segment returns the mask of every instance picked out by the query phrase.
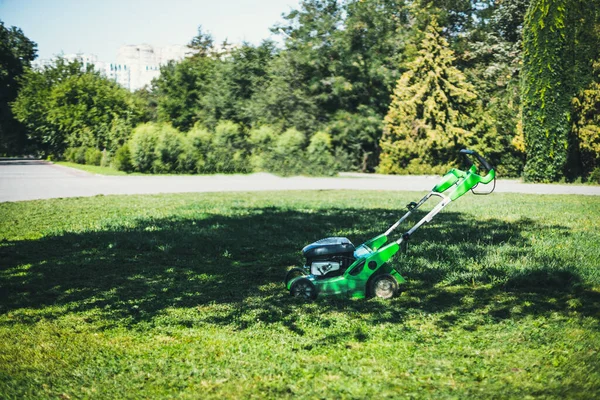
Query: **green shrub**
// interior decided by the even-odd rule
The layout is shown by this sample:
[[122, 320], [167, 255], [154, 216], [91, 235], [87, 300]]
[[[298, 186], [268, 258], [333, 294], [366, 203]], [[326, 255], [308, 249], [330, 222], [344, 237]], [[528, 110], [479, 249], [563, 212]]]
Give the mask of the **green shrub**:
[[159, 125], [153, 123], [141, 124], [133, 130], [131, 138], [129, 142], [129, 148], [131, 156], [131, 162], [134, 170], [141, 172], [150, 172], [157, 157], [156, 154], [156, 147], [160, 133], [160, 129]]
[[129, 145], [125, 144], [116, 151], [111, 164], [113, 168], [120, 171], [129, 172], [133, 171], [133, 167]]
[[253, 153], [258, 151], [263, 152], [269, 150], [275, 142], [277, 138], [277, 134], [276, 130], [272, 127], [268, 125], [264, 125], [260, 127], [250, 130], [248, 137], [248, 142], [250, 145]]
[[[198, 165], [202, 158], [200, 153], [194, 147], [187, 138], [185, 138], [182, 146], [182, 150], [178, 157], [177, 162], [177, 171], [184, 173], [193, 173], [197, 172]], [[204, 165], [201, 162], [200, 165]]]
[[370, 171], [374, 171], [379, 161], [378, 152], [378, 142], [382, 132], [383, 126], [383, 118], [376, 111], [365, 105], [360, 105], [355, 113], [342, 110], [338, 110], [333, 116], [332, 120], [327, 124], [327, 131], [331, 136], [334, 147], [339, 148], [338, 155], [343, 155], [342, 160], [338, 158], [338, 162], [343, 165], [345, 170], [356, 170], [364, 172]]
[[86, 164], [86, 154], [87, 148], [82, 146], [80, 147], [71, 147], [66, 149], [64, 153], [64, 157], [67, 161], [80, 164]]
[[[185, 140], [187, 144], [184, 148], [184, 151], [180, 157], [180, 165], [185, 169], [190, 168], [188, 172], [195, 172], [202, 173], [209, 172], [205, 162], [205, 160], [212, 147], [212, 133], [205, 128], [198, 125], [196, 125], [188, 132]], [[192, 161], [194, 163], [193, 168], [191, 165]]]
[[75, 162], [81, 164], [85, 164], [85, 158], [86, 148], [82, 146], [75, 149], [73, 156], [73, 162]]
[[306, 173], [310, 173], [310, 166], [306, 157], [305, 151], [306, 139], [306, 135], [294, 128], [290, 128], [280, 135], [275, 141], [270, 151], [263, 153], [262, 165], [262, 169], [273, 173], [286, 176]]
[[102, 158], [102, 152], [99, 150], [95, 148], [87, 148], [85, 151], [85, 164], [90, 165], [94, 165], [99, 166], [101, 162]]
[[133, 131], [133, 128], [130, 121], [120, 118], [115, 118], [112, 123], [108, 132], [108, 147], [109, 151], [114, 151], [118, 148], [122, 146], [130, 138]]
[[205, 156], [210, 149], [212, 140], [212, 135], [210, 131], [205, 128], [198, 125], [195, 125], [187, 134], [186, 138], [190, 145], [192, 145], [196, 151], [201, 152], [199, 153]]
[[334, 155], [333, 151], [332, 140], [329, 134], [321, 131], [314, 134], [311, 138], [310, 143], [306, 151], [307, 165], [311, 175], [335, 175], [339, 169], [339, 165]]
[[170, 125], [165, 124], [160, 126], [157, 137], [155, 149], [156, 156], [153, 165], [153, 171], [157, 173], [168, 173], [179, 172], [178, 163], [179, 158], [184, 148], [184, 138], [181, 133]]
[[277, 139], [278, 135], [275, 129], [270, 126], [265, 125], [258, 128], [252, 129], [249, 133], [248, 142], [251, 146], [249, 163], [253, 171], [264, 171], [268, 170], [267, 166], [265, 163], [268, 158], [268, 155]]
[[241, 173], [250, 171], [251, 169], [248, 163], [248, 151], [246, 138], [240, 126], [230, 121], [222, 121], [217, 125], [208, 150], [206, 154], [205, 162], [203, 166], [203, 172], [214, 173]]
[[75, 148], [66, 148], [63, 154], [63, 158], [67, 161], [73, 162], [73, 159]]
[[596, 167], [591, 173], [589, 176], [589, 180], [590, 182], [600, 184], [600, 167]]
[[290, 128], [284, 132], [281, 136], [279, 136], [275, 143], [275, 151], [281, 154], [296, 154], [302, 151], [306, 144], [306, 135], [294, 128]]

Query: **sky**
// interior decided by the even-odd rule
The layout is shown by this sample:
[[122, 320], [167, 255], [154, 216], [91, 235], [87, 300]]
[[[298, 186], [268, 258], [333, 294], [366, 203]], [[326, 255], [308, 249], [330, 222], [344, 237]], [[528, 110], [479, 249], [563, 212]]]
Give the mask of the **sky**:
[[148, 43], [157, 46], [188, 43], [196, 35], [198, 26], [211, 33], [217, 44], [226, 39], [231, 43], [249, 42], [258, 45], [263, 39], [278, 38], [271, 35], [269, 28], [283, 20], [282, 14], [297, 8], [300, 0], [112, 0], [0, 0], [0, 18], [6, 26], [16, 26], [22, 29], [24, 34], [38, 44], [38, 58], [47, 59], [59, 54], [85, 53], [97, 55], [100, 61], [110, 62], [115, 60], [118, 48], [123, 45]]

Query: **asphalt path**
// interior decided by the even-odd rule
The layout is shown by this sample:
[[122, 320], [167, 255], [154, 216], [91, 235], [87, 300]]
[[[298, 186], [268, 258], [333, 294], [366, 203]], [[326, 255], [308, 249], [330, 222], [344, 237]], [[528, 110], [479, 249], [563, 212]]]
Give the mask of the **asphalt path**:
[[[42, 199], [121, 194], [143, 194], [203, 192], [256, 191], [270, 191], [293, 190], [299, 191], [322, 190], [368, 190], [391, 191], [429, 191], [439, 180], [439, 176], [396, 176], [369, 174], [345, 173], [337, 177], [328, 178], [306, 177], [280, 177], [264, 173], [240, 175], [151, 176], [111, 176], [97, 175], [39, 160], [27, 160], [1, 159], [0, 164], [0, 202], [9, 202]], [[600, 186], [542, 184], [525, 184], [517, 180], [497, 180], [496, 192], [505, 192], [539, 194], [559, 194], [600, 195]]]

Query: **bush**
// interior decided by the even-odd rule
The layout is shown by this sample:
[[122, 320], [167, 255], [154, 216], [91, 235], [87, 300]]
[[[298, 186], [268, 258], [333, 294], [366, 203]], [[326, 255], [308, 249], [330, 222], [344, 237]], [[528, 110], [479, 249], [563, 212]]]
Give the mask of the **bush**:
[[131, 136], [133, 129], [131, 125], [130, 121], [120, 118], [115, 118], [112, 123], [108, 132], [108, 146], [109, 151], [114, 151], [123, 145]]
[[204, 172], [215, 173], [237, 173], [250, 171], [251, 169], [248, 163], [248, 152], [246, 138], [240, 126], [230, 121], [222, 121], [217, 125], [208, 150], [203, 168]]
[[196, 124], [187, 134], [186, 138], [189, 144], [197, 151], [201, 154], [205, 156], [210, 149], [212, 140], [212, 136], [211, 132], [204, 128]]
[[[212, 135], [210, 131], [196, 124], [187, 134], [186, 139], [187, 144], [184, 148], [184, 152], [180, 157], [180, 164], [188, 166], [191, 168], [188, 172], [196, 172], [200, 173], [209, 172], [205, 162], [205, 160], [212, 147]], [[194, 166], [188, 165], [194, 162]]]
[[268, 158], [268, 155], [277, 139], [277, 133], [274, 128], [265, 125], [250, 131], [248, 141], [251, 147], [251, 153], [249, 163], [253, 171], [263, 171], [268, 170], [266, 163], [265, 163]]
[[86, 164], [86, 154], [87, 148], [82, 146], [80, 147], [71, 147], [66, 149], [64, 153], [64, 157], [67, 161], [79, 164]]
[[310, 174], [319, 175], [335, 175], [339, 169], [339, 165], [333, 153], [332, 139], [331, 139], [330, 135], [324, 132], [318, 132], [312, 136], [310, 143], [306, 151], [308, 170]]
[[593, 183], [600, 184], [600, 167], [596, 167], [591, 173], [589, 176], [589, 181]]
[[111, 164], [113, 168], [120, 171], [129, 172], [133, 171], [133, 167], [129, 145], [125, 144], [117, 150], [112, 160]]
[[85, 164], [90, 165], [94, 165], [99, 166], [101, 162], [102, 158], [102, 152], [99, 150], [95, 148], [87, 148], [85, 151]]
[[295, 154], [300, 153], [303, 149], [306, 143], [306, 135], [294, 128], [290, 128], [283, 133], [275, 142], [275, 151], [280, 154]]
[[277, 138], [277, 133], [273, 127], [266, 125], [261, 126], [261, 127], [253, 129], [249, 132], [248, 143], [251, 145], [252, 153], [259, 152], [264, 152], [269, 150], [275, 142]]
[[379, 161], [378, 152], [378, 141], [381, 136], [383, 125], [383, 117], [375, 111], [367, 106], [362, 105], [353, 113], [341, 110], [337, 111], [327, 126], [327, 130], [331, 137], [335, 148], [340, 148], [340, 154], [344, 154], [343, 160], [338, 159], [340, 165], [343, 161], [345, 170], [356, 170], [364, 172], [374, 171]]
[[155, 149], [156, 156], [153, 165], [153, 171], [157, 173], [166, 173], [179, 172], [179, 165], [178, 160], [184, 149], [184, 137], [180, 132], [171, 126], [165, 124], [160, 126], [157, 137]]
[[276, 138], [271, 148], [267, 151], [263, 153], [260, 162], [260, 169], [268, 171], [277, 174], [286, 176], [306, 173], [310, 173], [310, 167], [308, 164], [304, 148], [306, 144], [306, 135], [294, 128], [290, 128]]
[[184, 173], [193, 173], [197, 172], [198, 166], [202, 167], [204, 163], [200, 162], [202, 158], [200, 154], [194, 147], [187, 138], [184, 138], [182, 147], [182, 151], [179, 155], [177, 161], [177, 171]]
[[140, 125], [134, 129], [129, 144], [129, 148], [131, 156], [131, 163], [134, 169], [135, 170], [141, 172], [150, 172], [156, 159], [156, 147], [161, 128], [156, 124], [148, 123]]

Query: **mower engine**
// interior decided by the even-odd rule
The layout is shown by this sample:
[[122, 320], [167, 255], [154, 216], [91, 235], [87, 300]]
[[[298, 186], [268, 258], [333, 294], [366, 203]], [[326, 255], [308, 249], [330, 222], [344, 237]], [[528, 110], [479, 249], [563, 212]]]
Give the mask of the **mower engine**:
[[347, 238], [341, 237], [331, 237], [322, 239], [304, 247], [302, 252], [306, 260], [306, 267], [310, 270], [310, 274], [318, 278], [335, 276], [340, 275], [354, 262], [354, 255], [355, 247]]

